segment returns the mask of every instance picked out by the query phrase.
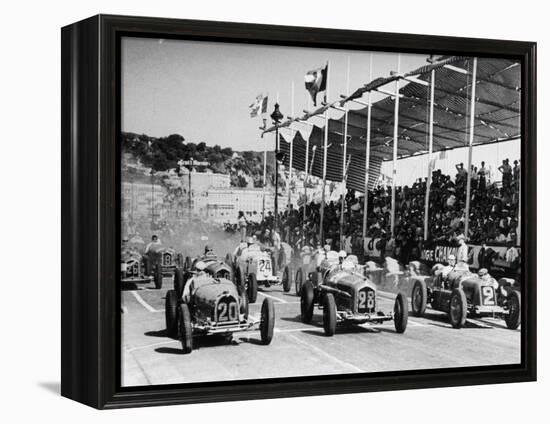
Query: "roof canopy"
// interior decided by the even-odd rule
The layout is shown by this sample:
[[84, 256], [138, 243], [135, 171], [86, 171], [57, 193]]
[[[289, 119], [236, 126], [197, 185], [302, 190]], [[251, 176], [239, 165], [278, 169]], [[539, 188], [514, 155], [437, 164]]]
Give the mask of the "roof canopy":
[[[285, 121], [278, 126], [298, 128], [296, 121], [310, 121], [314, 126], [309, 137], [310, 145], [322, 146], [325, 121], [320, 119], [312, 120], [315, 116], [319, 118], [328, 110], [344, 106], [348, 108], [348, 152], [353, 155], [365, 153], [367, 121], [367, 107], [354, 102], [370, 91], [375, 91], [386, 85], [385, 90], [395, 92], [395, 85], [390, 83], [401, 80], [398, 127], [398, 154], [400, 158], [428, 152], [430, 76], [433, 69], [435, 75], [433, 152], [468, 145], [470, 95], [472, 83], [472, 58], [458, 57], [447, 57], [403, 75], [394, 75], [384, 78], [378, 78], [358, 89], [346, 98], [326, 105], [302, 116]], [[474, 145], [510, 140], [520, 136], [520, 63], [506, 59], [478, 58], [474, 136]], [[371, 144], [371, 158], [385, 160], [392, 159], [394, 114], [394, 95], [372, 103]], [[344, 123], [343, 113], [329, 111], [330, 114], [342, 114], [338, 119], [328, 119], [328, 141], [336, 151], [343, 145]], [[276, 127], [270, 127], [263, 132], [273, 132]], [[409, 80], [425, 81], [425, 85]], [[289, 139], [288, 134], [281, 134], [284, 138]], [[329, 160], [332, 160], [329, 148]]]

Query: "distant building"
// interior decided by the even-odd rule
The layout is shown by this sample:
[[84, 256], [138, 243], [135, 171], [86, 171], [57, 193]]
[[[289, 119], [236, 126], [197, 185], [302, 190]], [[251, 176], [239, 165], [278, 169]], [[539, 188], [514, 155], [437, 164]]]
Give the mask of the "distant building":
[[163, 186], [157, 183], [153, 184], [141, 182], [130, 182], [124, 181], [122, 184], [122, 211], [123, 219], [126, 221], [155, 220], [163, 219], [166, 212], [163, 206], [167, 191]]

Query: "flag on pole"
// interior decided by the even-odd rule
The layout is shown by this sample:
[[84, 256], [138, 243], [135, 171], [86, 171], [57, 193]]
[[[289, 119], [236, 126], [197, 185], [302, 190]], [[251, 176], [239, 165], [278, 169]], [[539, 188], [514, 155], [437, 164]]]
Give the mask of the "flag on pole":
[[312, 70], [307, 72], [304, 78], [305, 82], [305, 88], [310, 94], [312, 98], [314, 106], [317, 106], [316, 97], [319, 92], [324, 91], [325, 95], [324, 101], [326, 102], [326, 91], [328, 72], [328, 62], [325, 67]]
[[259, 94], [253, 103], [249, 105], [250, 113], [250, 117], [253, 118], [267, 113], [267, 110], [268, 96], [264, 96], [263, 94]]

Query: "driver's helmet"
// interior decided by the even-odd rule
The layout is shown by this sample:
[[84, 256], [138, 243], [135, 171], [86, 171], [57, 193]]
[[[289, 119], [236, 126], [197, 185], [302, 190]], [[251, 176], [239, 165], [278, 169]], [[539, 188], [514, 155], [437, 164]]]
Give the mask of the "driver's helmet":
[[214, 251], [212, 247], [208, 245], [206, 245], [204, 251], [205, 256], [215, 256], [215, 255]]
[[345, 259], [347, 257], [347, 253], [343, 250], [340, 250], [338, 254], [339, 262], [342, 263]]
[[195, 265], [196, 270], [200, 272], [204, 271], [206, 268], [206, 263], [202, 261], [197, 261], [197, 263]]
[[247, 238], [246, 242], [249, 247], [250, 245], [254, 244], [254, 241], [252, 237], [247, 237]]
[[456, 256], [452, 254], [448, 256], [448, 262], [450, 266], [452, 266], [456, 265]]

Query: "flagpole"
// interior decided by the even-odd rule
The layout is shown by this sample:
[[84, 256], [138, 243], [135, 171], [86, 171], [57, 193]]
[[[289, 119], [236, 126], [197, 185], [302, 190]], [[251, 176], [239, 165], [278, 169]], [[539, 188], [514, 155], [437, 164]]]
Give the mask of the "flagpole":
[[471, 169], [474, 134], [476, 96], [477, 62], [477, 58], [473, 57], [473, 65], [472, 76], [470, 113], [469, 132], [468, 166], [467, 171], [466, 201], [465, 208], [464, 235], [468, 240], [469, 226], [470, 197], [471, 191]]
[[[342, 190], [341, 206], [340, 225], [340, 250], [343, 250], [344, 242], [344, 225], [345, 203], [345, 196], [347, 191], [346, 182], [347, 166], [349, 166], [349, 162], [347, 165], [347, 147], [348, 125], [348, 109], [346, 106], [344, 114], [344, 134], [343, 136], [344, 140], [343, 147]], [[349, 95], [350, 87], [350, 74], [351, 58], [348, 54], [347, 69], [346, 92], [346, 96]]]
[[430, 189], [432, 177], [432, 164], [433, 142], [433, 130], [434, 108], [435, 75], [435, 71], [433, 68], [431, 72], [430, 84], [430, 88], [429, 131], [428, 166], [428, 171], [426, 189], [425, 203], [424, 220], [424, 242], [428, 239], [429, 208]]
[[[363, 244], [366, 237], [368, 218], [368, 187], [369, 183], [370, 161], [370, 153], [371, 131], [371, 114], [372, 106], [371, 95], [371, 91], [368, 91], [367, 110], [367, 129], [366, 140], [365, 163], [365, 181], [364, 196], [363, 219], [363, 233], [362, 231]], [[369, 77], [368, 81], [371, 82], [372, 80], [373, 54], [370, 52]]]
[[265, 218], [265, 211], [266, 189], [266, 184], [267, 152], [267, 138], [263, 137], [264, 139], [264, 146], [263, 167], [263, 187], [262, 216], [262, 220], [266, 219]]
[[[396, 207], [395, 203], [396, 185], [396, 165], [398, 149], [398, 131], [399, 109], [399, 93], [400, 79], [398, 78], [395, 83], [395, 96], [394, 119], [393, 144], [393, 157], [392, 184], [391, 209], [391, 223], [390, 228], [392, 238], [395, 237], [395, 215]], [[400, 63], [401, 61], [400, 54], [398, 54], [397, 67], [397, 75], [400, 71]]]
[[[322, 195], [320, 209], [320, 234], [319, 238], [320, 243], [324, 244], [324, 207], [325, 199], [326, 177], [326, 172], [328, 151], [328, 126], [329, 122], [328, 111], [328, 107], [325, 111], [324, 143], [323, 162], [323, 172]], [[329, 61], [327, 61], [326, 69], [327, 69], [326, 77], [327, 79], [326, 83], [325, 100], [329, 98], [329, 77], [328, 75]]]
[[[302, 233], [303, 241], [302, 246], [306, 245], [306, 241], [305, 228], [307, 216], [307, 206], [308, 202], [307, 193], [307, 187], [309, 176], [309, 167], [308, 169], [309, 161], [309, 135], [306, 139], [305, 169], [304, 190], [303, 220], [302, 225]], [[307, 97], [308, 111], [311, 107], [311, 98], [306, 95]], [[305, 123], [312, 126], [313, 125], [308, 122]]]
[[[291, 133], [290, 146], [289, 168], [288, 189], [288, 206], [287, 204], [288, 211], [290, 211], [291, 203], [291, 187], [292, 177], [293, 155], [293, 145], [294, 133], [291, 127], [289, 127]], [[294, 97], [295, 91], [294, 80], [291, 83], [291, 116], [294, 117]]]

